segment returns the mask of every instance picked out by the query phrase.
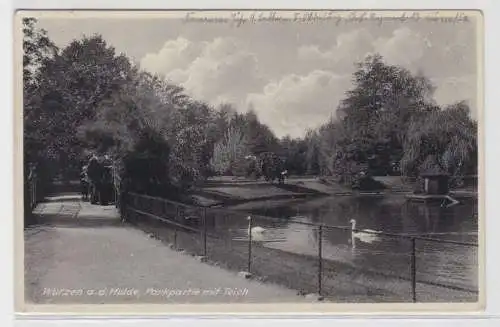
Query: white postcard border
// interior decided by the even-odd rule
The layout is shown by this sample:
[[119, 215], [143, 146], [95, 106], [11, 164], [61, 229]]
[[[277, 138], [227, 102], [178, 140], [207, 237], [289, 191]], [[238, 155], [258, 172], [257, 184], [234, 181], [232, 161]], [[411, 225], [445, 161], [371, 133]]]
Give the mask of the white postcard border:
[[[487, 297], [487, 304], [485, 316], [499, 314], [498, 295], [494, 290], [500, 288], [494, 277], [498, 275], [498, 267], [493, 265], [496, 261], [494, 255], [498, 240], [494, 232], [500, 230], [496, 219], [495, 202], [495, 182], [498, 178], [495, 168], [495, 163], [498, 158], [498, 151], [495, 151], [495, 132], [499, 128], [494, 126], [495, 122], [494, 116], [497, 110], [491, 106], [497, 103], [493, 98], [499, 92], [495, 90], [495, 83], [491, 81], [496, 75], [498, 68], [493, 66], [497, 57], [491, 52], [495, 45], [493, 41], [498, 37], [495, 26], [499, 19], [497, 11], [492, 10], [495, 3], [491, 1], [458, 1], [450, 2], [433, 0], [404, 3], [396, 1], [351, 1], [347, 2], [333, 1], [270, 1], [260, 4], [252, 4], [241, 1], [211, 1], [210, 5], [202, 1], [185, 1], [169, 2], [168, 6], [164, 1], [142, 0], [140, 8], [137, 1], [124, 0], [120, 1], [33, 1], [19, 0], [8, 10], [3, 9], [1, 14], [6, 16], [1, 20], [8, 28], [2, 28], [2, 33], [7, 34], [11, 32], [8, 39], [12, 38], [12, 31], [13, 9], [63, 9], [181, 9], [198, 8], [209, 9], [213, 8], [222, 9], [234, 8], [243, 9], [322, 9], [395, 9], [399, 10], [426, 9], [480, 9], [484, 10], [486, 60], [484, 64], [486, 81], [484, 91], [486, 98], [482, 133], [485, 140], [486, 168], [488, 179], [483, 200], [487, 202], [486, 209], [487, 225], [486, 229]], [[2, 160], [2, 180], [8, 180], [12, 183], [1, 183], [3, 188], [2, 205], [3, 217], [13, 217], [12, 192], [13, 174], [4, 174], [12, 169], [12, 161]], [[2, 62], [5, 66], [2, 76], [4, 99], [12, 99], [13, 94], [12, 85], [12, 76], [6, 73], [12, 66], [12, 51], [3, 51], [7, 55]], [[1, 120], [4, 125], [1, 130], [4, 134], [3, 140], [13, 157], [14, 152], [13, 143], [13, 116], [10, 116], [11, 111], [5, 109], [1, 112], [8, 116]], [[11, 251], [4, 260], [12, 263], [13, 243], [12, 237], [14, 228], [11, 220], [3, 225], [2, 241], [6, 242], [2, 247], [2, 251]], [[9, 270], [2, 288], [7, 307], [12, 312], [12, 295], [15, 290], [11, 287], [13, 275]], [[372, 321], [384, 326], [391, 325], [387, 321], [378, 319]], [[481, 325], [477, 322], [465, 320], [469, 324]], [[6, 108], [13, 108], [11, 100]], [[2, 298], [2, 310], [5, 302]], [[294, 324], [290, 321], [287, 326]]]

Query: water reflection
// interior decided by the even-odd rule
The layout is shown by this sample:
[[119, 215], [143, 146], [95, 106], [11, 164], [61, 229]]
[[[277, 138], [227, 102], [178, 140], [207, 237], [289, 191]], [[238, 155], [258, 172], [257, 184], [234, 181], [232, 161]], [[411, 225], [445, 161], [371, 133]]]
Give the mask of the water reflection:
[[[360, 235], [352, 235], [350, 219], [356, 219], [356, 229], [362, 230], [366, 229], [409, 236], [423, 236], [446, 240], [469, 242], [477, 242], [477, 201], [462, 201], [462, 204], [448, 208], [441, 207], [439, 203], [434, 205], [409, 202], [402, 196], [379, 197], [367, 196], [364, 197], [332, 197], [306, 201], [294, 205], [277, 207], [269, 206], [251, 210], [255, 214], [283, 218], [292, 218], [297, 222], [277, 221], [271, 222], [265, 219], [254, 219], [254, 226], [260, 226], [266, 230], [265, 237], [254, 241], [263, 243], [267, 247], [313, 256], [318, 255], [318, 231], [315, 227], [297, 223], [301, 221], [308, 223], [320, 223], [340, 228], [323, 228], [322, 239], [322, 253], [324, 258], [343, 262], [369, 269], [386, 271], [406, 277], [410, 275], [411, 245], [410, 238], [379, 236], [369, 242]], [[446, 283], [471, 289], [477, 288], [477, 247], [426, 241], [417, 241], [417, 277], [421, 280]], [[240, 221], [238, 229], [238, 237], [245, 241], [249, 235], [244, 221]]]

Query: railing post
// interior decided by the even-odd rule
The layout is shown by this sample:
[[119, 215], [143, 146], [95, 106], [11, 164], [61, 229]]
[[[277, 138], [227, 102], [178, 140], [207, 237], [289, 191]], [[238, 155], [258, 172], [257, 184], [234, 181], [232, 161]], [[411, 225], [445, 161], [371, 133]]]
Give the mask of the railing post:
[[163, 217], [163, 203], [161, 201], [157, 200], [155, 200], [155, 210], [159, 211], [158, 212], [158, 216]]
[[123, 203], [127, 201], [124, 200], [129, 197], [129, 195], [124, 193], [120, 193], [119, 195], [118, 206], [119, 211], [124, 221], [129, 221], [128, 206], [129, 206], [128, 202], [127, 204]]
[[174, 234], [174, 238], [173, 243], [175, 249], [177, 246], [177, 227], [174, 226], [173, 230]]
[[252, 246], [252, 217], [250, 216], [248, 216], [248, 258], [248, 263], [247, 270], [249, 274], [251, 270]]
[[322, 295], [322, 236], [323, 232], [322, 225], [320, 225], [318, 229], [318, 295]]
[[35, 207], [37, 203], [36, 192], [36, 179], [34, 179], [33, 182], [33, 208]]
[[34, 190], [34, 184], [32, 178], [28, 183], [29, 190], [30, 202], [30, 209], [33, 209], [34, 205], [34, 196], [33, 198]]
[[[231, 247], [232, 250], [232, 234], [229, 230], [227, 233], [223, 233], [224, 237], [224, 243], [226, 248]], [[227, 226], [227, 213], [224, 212], [223, 215], [223, 222], [222, 226]]]
[[35, 178], [33, 181], [33, 208], [36, 205], [37, 201], [37, 182]]
[[33, 209], [34, 207], [34, 186], [33, 181], [30, 181], [29, 186], [30, 184], [30, 206], [31, 208], [29, 209]]
[[29, 196], [29, 200], [30, 210], [34, 209], [33, 208], [33, 188], [32, 183], [30, 180], [27, 185], [29, 192], [28, 191]]
[[203, 256], [206, 256], [207, 254], [207, 212], [206, 208], [203, 208]]
[[412, 245], [411, 256], [411, 272], [412, 292], [412, 297], [413, 303], [417, 303], [416, 290], [416, 239], [414, 236], [411, 240]]
[[121, 194], [123, 191], [122, 186], [121, 188], [119, 184], [116, 188], [115, 186], [115, 198], [116, 208], [120, 208], [122, 204], [121, 202], [122, 200]]
[[[178, 247], [177, 246], [177, 228], [175, 225], [173, 229], [174, 233], [174, 241], [173, 239], [174, 248]], [[175, 205], [176, 209], [176, 213], [175, 220], [177, 223], [179, 220], [179, 205], [177, 204]]]

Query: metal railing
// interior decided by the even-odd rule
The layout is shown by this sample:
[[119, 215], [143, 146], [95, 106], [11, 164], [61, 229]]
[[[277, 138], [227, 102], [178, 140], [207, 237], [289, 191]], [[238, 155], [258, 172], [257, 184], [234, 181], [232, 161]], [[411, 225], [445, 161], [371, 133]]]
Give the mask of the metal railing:
[[[440, 300], [447, 301], [475, 301], [478, 293], [476, 281], [463, 282], [464, 276], [450, 276], [449, 272], [437, 277], [446, 267], [446, 260], [456, 261], [465, 252], [471, 252], [463, 262], [467, 267], [466, 271], [477, 269], [477, 243], [438, 239], [437, 238], [358, 230], [350, 227], [319, 224], [292, 218], [278, 218], [256, 215], [220, 208], [207, 208], [188, 205], [156, 197], [128, 192], [124, 213], [126, 219], [171, 244], [173, 248], [181, 249], [232, 269], [248, 272], [306, 293], [316, 293], [323, 297], [361, 301], [371, 300], [420, 302]], [[279, 234], [284, 230], [296, 231], [314, 238], [314, 246], [294, 245], [292, 250], [287, 243], [287, 237]], [[365, 248], [357, 246], [357, 232], [367, 237], [371, 235], [389, 244], [386, 248], [371, 247]], [[264, 240], [260, 239], [251, 231], [258, 226], [267, 226], [272, 235]], [[349, 236], [350, 247], [345, 246], [345, 242], [340, 242], [335, 246], [330, 245], [337, 240]], [[452, 274], [458, 273], [459, 267], [454, 266], [449, 269]], [[435, 269], [428, 268], [431, 263]], [[296, 227], [290, 228], [290, 223]]]

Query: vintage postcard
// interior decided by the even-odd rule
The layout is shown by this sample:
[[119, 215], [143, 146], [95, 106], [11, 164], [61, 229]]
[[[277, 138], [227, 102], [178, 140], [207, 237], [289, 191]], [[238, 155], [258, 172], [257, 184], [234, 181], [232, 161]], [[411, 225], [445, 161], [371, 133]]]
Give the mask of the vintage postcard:
[[17, 243], [17, 311], [25, 313], [131, 314], [260, 313], [410, 312], [477, 311], [484, 307], [483, 160], [481, 132], [483, 105], [483, 25], [480, 11], [343, 11], [195, 10], [179, 11], [19, 11], [15, 18], [16, 101], [17, 175]]

